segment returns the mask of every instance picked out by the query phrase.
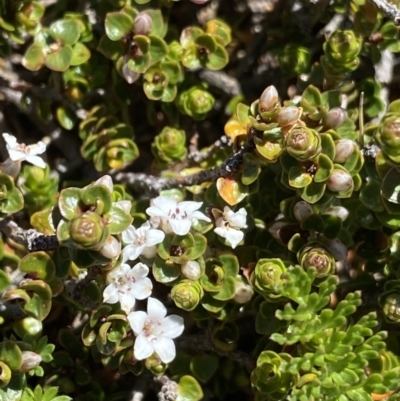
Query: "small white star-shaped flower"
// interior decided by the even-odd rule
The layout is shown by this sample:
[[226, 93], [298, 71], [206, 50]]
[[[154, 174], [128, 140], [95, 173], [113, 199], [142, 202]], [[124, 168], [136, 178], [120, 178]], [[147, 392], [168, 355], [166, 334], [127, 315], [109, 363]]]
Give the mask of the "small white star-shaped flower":
[[176, 352], [175, 345], [172, 339], [181, 335], [184, 329], [184, 322], [182, 317], [177, 315], [166, 316], [167, 311], [165, 307], [161, 302], [154, 298], [148, 298], [147, 313], [143, 311], [130, 312], [127, 318], [133, 331], [136, 336], [134, 347], [134, 355], [137, 360], [142, 360], [150, 357], [155, 351], [163, 363], [169, 363], [175, 358]]
[[217, 209], [213, 209], [213, 213], [216, 218], [216, 227], [214, 230], [215, 233], [225, 239], [230, 244], [233, 250], [244, 238], [244, 233], [239, 229], [247, 228], [246, 221], [247, 215], [247, 211], [243, 208], [239, 209], [237, 212], [233, 212], [229, 207], [225, 206], [223, 213]]
[[42, 158], [36, 155], [43, 154], [46, 150], [46, 144], [40, 140], [38, 143], [30, 145], [20, 144], [17, 142], [17, 138], [7, 133], [2, 133], [3, 137], [6, 143], [6, 147], [9, 154], [10, 159], [15, 162], [19, 162], [26, 161], [36, 166], [41, 168], [45, 168], [46, 164]]
[[152, 200], [152, 206], [146, 209], [146, 213], [153, 218], [162, 220], [160, 225], [164, 232], [168, 233], [172, 232], [179, 235], [185, 235], [189, 232], [194, 219], [200, 220], [211, 221], [208, 217], [198, 210], [202, 206], [202, 202], [187, 201], [179, 202], [179, 203], [172, 199], [164, 196], [160, 196]]
[[123, 257], [123, 264], [128, 260], [135, 260], [141, 255], [147, 258], [153, 258], [156, 254], [156, 250], [155, 245], [162, 242], [166, 236], [163, 231], [152, 228], [149, 222], [147, 220], [141, 227], [137, 229], [133, 226], [129, 226], [126, 230], [122, 232], [122, 239], [123, 243], [128, 244], [123, 249], [122, 253]]
[[149, 272], [149, 268], [141, 262], [131, 268], [128, 264], [122, 264], [114, 269], [107, 275], [107, 279], [110, 284], [105, 289], [103, 293], [103, 302], [112, 304], [120, 302], [122, 308], [127, 314], [131, 311], [135, 304], [136, 299], [141, 300], [145, 299], [150, 296], [153, 288], [151, 280], [147, 276]]

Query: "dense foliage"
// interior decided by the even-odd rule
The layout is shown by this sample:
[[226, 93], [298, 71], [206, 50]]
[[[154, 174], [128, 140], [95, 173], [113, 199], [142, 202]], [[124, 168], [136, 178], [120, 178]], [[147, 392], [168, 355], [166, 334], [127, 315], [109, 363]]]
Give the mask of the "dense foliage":
[[0, 0], [0, 129], [2, 136], [0, 179], [0, 401], [202, 400], [310, 401], [314, 400], [369, 401], [400, 400], [400, 151], [399, 34], [400, 12], [395, 1], [373, 0], [65, 0]]

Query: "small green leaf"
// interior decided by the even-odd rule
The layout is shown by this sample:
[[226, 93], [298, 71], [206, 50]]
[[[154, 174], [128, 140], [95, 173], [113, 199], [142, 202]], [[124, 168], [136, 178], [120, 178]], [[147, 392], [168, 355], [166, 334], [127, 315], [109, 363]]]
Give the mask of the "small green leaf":
[[195, 378], [186, 374], [185, 376], [181, 377], [179, 381], [177, 391], [178, 395], [175, 401], [200, 401], [204, 395], [201, 387]]
[[82, 64], [89, 60], [91, 55], [90, 51], [83, 43], [77, 42], [73, 48], [73, 53], [71, 61], [71, 65], [75, 66], [78, 65]]
[[56, 112], [56, 116], [58, 121], [63, 128], [67, 130], [71, 130], [74, 126], [77, 121], [78, 121], [76, 115], [68, 108], [64, 106], [61, 106], [57, 108]]
[[19, 268], [22, 272], [30, 274], [34, 278], [43, 280], [49, 282], [54, 278], [55, 274], [55, 266], [49, 255], [42, 251], [31, 253], [22, 258], [19, 264]]
[[47, 55], [45, 61], [45, 65], [50, 69], [54, 71], [58, 71], [62, 72], [66, 70], [71, 64], [73, 53], [73, 48], [69, 45], [65, 45], [67, 46], [62, 47], [54, 52]]
[[130, 32], [133, 26], [133, 21], [127, 14], [120, 12], [114, 12], [112, 13], [108, 13], [106, 17], [105, 24], [106, 35], [113, 41], [117, 41], [121, 39]]
[[206, 354], [196, 356], [191, 360], [190, 367], [191, 372], [203, 383], [205, 383], [209, 381], [216, 371], [218, 367], [219, 359], [216, 355], [212, 354], [204, 353]]
[[29, 70], [33, 71], [37, 71], [38, 70], [43, 66], [45, 59], [44, 50], [42, 45], [33, 43], [27, 50], [23, 58], [22, 62], [23, 66]]
[[80, 26], [78, 22], [74, 20], [70, 19], [64, 19], [54, 22], [50, 27], [50, 32], [53, 38], [60, 41], [66, 45], [71, 45], [75, 44], [78, 40], [80, 36]]

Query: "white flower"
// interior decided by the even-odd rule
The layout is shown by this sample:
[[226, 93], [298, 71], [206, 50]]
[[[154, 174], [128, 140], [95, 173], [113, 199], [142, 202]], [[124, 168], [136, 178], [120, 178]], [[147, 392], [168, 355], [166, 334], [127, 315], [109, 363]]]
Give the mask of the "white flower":
[[123, 310], [128, 314], [134, 306], [136, 299], [142, 300], [150, 296], [152, 291], [152, 282], [147, 276], [149, 272], [149, 268], [142, 263], [138, 263], [132, 268], [127, 264], [122, 264], [114, 269], [108, 274], [107, 278], [110, 283], [105, 289], [103, 293], [103, 302], [113, 304], [119, 301]]
[[162, 242], [166, 236], [161, 230], [153, 229], [147, 220], [141, 227], [137, 229], [133, 226], [129, 226], [126, 230], [122, 232], [122, 241], [128, 246], [125, 246], [122, 252], [123, 258], [123, 264], [128, 260], [135, 260], [141, 255], [147, 258], [155, 257], [156, 253], [155, 245]]
[[230, 244], [233, 250], [244, 238], [244, 233], [239, 229], [247, 227], [246, 223], [247, 211], [243, 208], [239, 209], [237, 212], [233, 212], [229, 207], [225, 206], [223, 214], [219, 211], [222, 214], [216, 218], [216, 227], [214, 230], [215, 233], [225, 239]]
[[165, 306], [158, 300], [150, 297], [148, 300], [147, 313], [140, 311], [129, 313], [127, 318], [136, 336], [134, 347], [134, 355], [137, 360], [142, 360], [150, 357], [155, 351], [163, 363], [169, 363], [174, 359], [176, 354], [175, 345], [172, 339], [177, 337], [182, 334], [184, 328], [183, 317], [176, 315], [165, 316], [167, 312]]
[[179, 235], [186, 235], [190, 230], [193, 219], [204, 220], [210, 222], [211, 220], [201, 212], [197, 210], [202, 206], [202, 202], [185, 201], [177, 203], [175, 200], [164, 196], [160, 196], [152, 200], [152, 206], [146, 209], [146, 213], [153, 218], [161, 218], [161, 228], [167, 233], [173, 232]]
[[46, 151], [46, 144], [40, 140], [37, 144], [29, 145], [21, 144], [17, 143], [17, 139], [13, 136], [6, 133], [2, 133], [3, 137], [6, 143], [6, 147], [9, 154], [10, 159], [15, 162], [18, 161], [27, 161], [32, 164], [36, 166], [41, 168], [45, 168], [46, 164], [41, 157], [36, 156], [43, 153]]

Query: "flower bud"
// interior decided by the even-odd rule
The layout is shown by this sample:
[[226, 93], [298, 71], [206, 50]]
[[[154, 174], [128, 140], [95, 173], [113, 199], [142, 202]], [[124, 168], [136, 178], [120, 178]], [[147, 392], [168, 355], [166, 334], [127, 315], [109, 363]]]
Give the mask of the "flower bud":
[[287, 106], [282, 108], [279, 112], [278, 117], [278, 122], [279, 126], [284, 127], [286, 126], [295, 124], [299, 119], [301, 115], [302, 111], [302, 109], [298, 107], [294, 106]]
[[116, 238], [111, 235], [107, 238], [107, 239], [105, 243], [99, 251], [101, 255], [107, 258], [112, 259], [117, 258], [121, 252], [121, 243]]
[[258, 107], [260, 112], [270, 111], [279, 107], [280, 107], [278, 93], [275, 87], [273, 86], [268, 86], [263, 92], [260, 97]]
[[155, 156], [162, 161], [165, 162], [181, 161], [185, 158], [187, 154], [186, 143], [186, 136], [185, 131], [167, 126], [154, 138], [154, 142], [152, 145], [152, 151]]
[[172, 288], [171, 293], [171, 297], [174, 301], [177, 306], [187, 311], [193, 310], [199, 303], [204, 294], [202, 287], [199, 283], [191, 280], [183, 280]]
[[106, 186], [110, 193], [114, 192], [113, 191], [113, 184], [111, 176], [107, 175], [105, 175], [97, 179], [93, 184], [93, 186], [101, 185]]
[[208, 0], [190, 0], [192, 3], [200, 5], [204, 4], [208, 2]]
[[310, 50], [302, 46], [292, 44], [285, 46], [278, 56], [279, 64], [280, 68], [289, 76], [299, 75], [305, 72], [309, 69], [311, 54]]
[[330, 129], [334, 129], [339, 127], [343, 125], [346, 120], [347, 116], [347, 112], [344, 108], [340, 107], [334, 107], [324, 116], [323, 121], [324, 128], [327, 130]]
[[22, 351], [22, 363], [20, 369], [19, 367], [19, 372], [28, 372], [36, 367], [41, 363], [42, 359], [42, 357], [38, 354], [34, 352], [30, 351]]
[[247, 284], [242, 281], [237, 281], [236, 283], [235, 294], [233, 300], [241, 305], [250, 301], [254, 293], [254, 291], [251, 285]]
[[345, 63], [356, 59], [362, 48], [362, 39], [357, 37], [354, 31], [350, 30], [336, 30], [331, 36], [327, 42], [326, 41], [325, 52], [326, 56], [333, 60], [337, 63]]
[[299, 160], [306, 160], [311, 159], [315, 157], [320, 153], [321, 149], [320, 145], [321, 141], [319, 134], [315, 131], [311, 129], [304, 127], [294, 129], [287, 134], [285, 145], [286, 143], [286, 149], [289, 154]]
[[100, 247], [105, 239], [105, 232], [102, 220], [100, 216], [93, 212], [87, 212], [82, 215], [74, 219], [70, 223], [69, 230], [69, 234], [72, 241], [84, 248], [93, 248]]
[[334, 169], [326, 183], [328, 189], [333, 192], [346, 192], [350, 190], [353, 186], [353, 181], [351, 176], [347, 171], [336, 169]]
[[300, 201], [295, 204], [293, 211], [295, 217], [298, 222], [300, 223], [302, 222], [311, 215], [314, 214], [313, 210], [311, 206], [308, 202], [302, 201]]
[[382, 308], [385, 315], [390, 321], [395, 322], [400, 322], [400, 294], [394, 293], [392, 294], [387, 296], [384, 301], [383, 308]]
[[352, 141], [348, 139], [341, 139], [336, 141], [335, 142], [335, 148], [336, 152], [335, 157], [333, 161], [336, 163], [342, 163], [346, 162], [349, 157], [353, 154], [355, 147], [355, 143]]
[[147, 35], [151, 31], [152, 25], [152, 20], [150, 16], [145, 12], [140, 12], [137, 16], [134, 21], [134, 31], [135, 35]]
[[381, 146], [383, 150], [389, 153], [394, 153], [400, 149], [400, 118], [396, 117], [397, 118], [392, 118], [388, 119], [380, 126], [376, 135], [377, 142]]
[[199, 263], [195, 261], [189, 261], [181, 265], [181, 271], [183, 275], [189, 279], [194, 280], [198, 280], [203, 273]]
[[323, 214], [326, 215], [330, 215], [338, 217], [343, 221], [345, 221], [347, 218], [349, 214], [349, 210], [344, 207], [340, 206], [331, 206], [324, 210]]
[[252, 281], [253, 279], [255, 287], [263, 296], [271, 294], [278, 297], [278, 295], [274, 293], [276, 286], [281, 283], [281, 278], [282, 274], [286, 272], [286, 267], [282, 261], [282, 260], [275, 258], [271, 259], [261, 259], [258, 261], [252, 276]]
[[181, 93], [178, 103], [183, 113], [194, 118], [199, 120], [204, 119], [206, 115], [213, 107], [215, 102], [215, 98], [206, 90], [200, 86], [194, 86], [185, 91]]
[[299, 262], [305, 271], [311, 268], [316, 268], [316, 278], [322, 278], [334, 273], [335, 269], [335, 260], [326, 248], [321, 244], [317, 242], [313, 242], [304, 246], [298, 253], [298, 258]]

